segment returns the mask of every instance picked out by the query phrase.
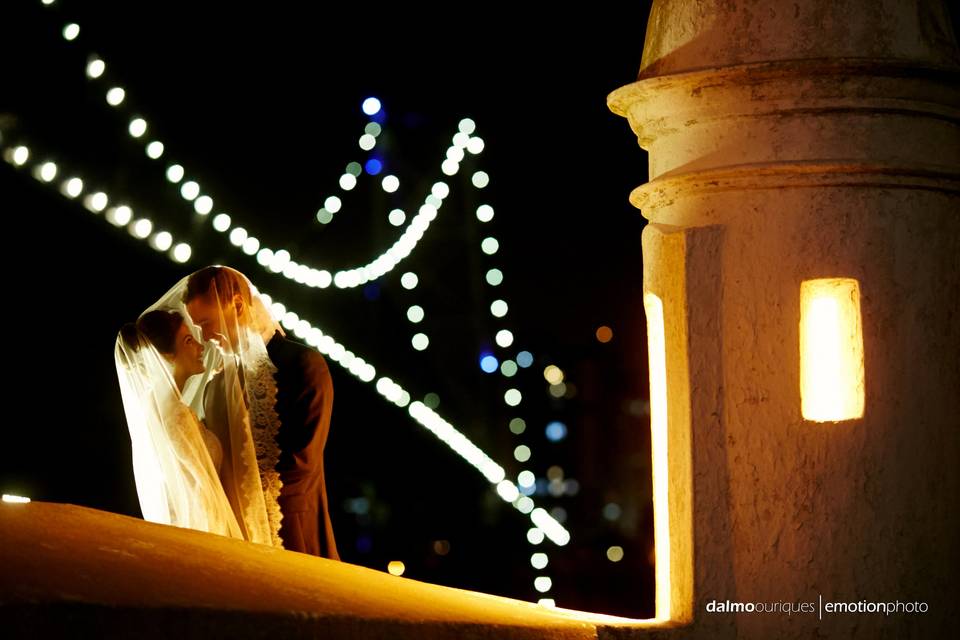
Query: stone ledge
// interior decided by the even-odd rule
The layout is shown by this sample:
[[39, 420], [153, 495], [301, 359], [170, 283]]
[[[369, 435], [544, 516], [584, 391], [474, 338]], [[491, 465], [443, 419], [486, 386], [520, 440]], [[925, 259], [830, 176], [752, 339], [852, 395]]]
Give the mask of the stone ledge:
[[0, 607], [5, 637], [74, 636], [117, 637], [121, 636], [197, 638], [326, 637], [375, 638], [518, 638], [597, 639], [599, 626], [616, 626], [648, 636], [657, 623], [545, 607], [518, 600], [420, 582], [363, 567], [71, 505], [35, 503], [0, 504]]

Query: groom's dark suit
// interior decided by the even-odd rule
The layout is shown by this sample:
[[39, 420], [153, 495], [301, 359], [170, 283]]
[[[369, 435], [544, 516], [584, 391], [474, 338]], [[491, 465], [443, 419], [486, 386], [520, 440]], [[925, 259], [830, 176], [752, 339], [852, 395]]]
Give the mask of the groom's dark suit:
[[315, 350], [285, 338], [277, 331], [267, 344], [268, 355], [277, 368], [275, 375], [278, 390], [276, 408], [281, 423], [277, 436], [280, 454], [276, 468], [283, 484], [279, 501], [283, 516], [280, 534], [286, 549], [339, 560], [329, 513], [324, 473], [323, 454], [329, 430], [333, 399], [333, 384], [325, 359]]

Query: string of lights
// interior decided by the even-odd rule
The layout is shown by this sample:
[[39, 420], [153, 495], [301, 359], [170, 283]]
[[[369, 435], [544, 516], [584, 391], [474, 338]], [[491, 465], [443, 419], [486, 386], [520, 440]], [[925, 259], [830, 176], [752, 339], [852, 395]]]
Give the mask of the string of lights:
[[[339, 177], [338, 186], [344, 192], [352, 191], [357, 185], [359, 178], [364, 172], [372, 176], [379, 175], [383, 169], [382, 161], [372, 155], [382, 130], [380, 122], [372, 121], [365, 124], [364, 131], [357, 142], [360, 149], [371, 154], [363, 165], [355, 161], [348, 163], [343, 174]], [[324, 199], [324, 204], [317, 212], [315, 218], [321, 225], [327, 225], [334, 219], [334, 215], [342, 209], [342, 199], [336, 195], [331, 195]], [[368, 97], [362, 102], [361, 109], [366, 116], [383, 118], [382, 105], [379, 99], [372, 97]], [[390, 187], [393, 176], [387, 176], [380, 183], [385, 192], [391, 192]]]
[[[505, 358], [501, 361], [491, 351], [482, 351], [480, 355], [480, 366], [483, 371], [491, 374], [499, 371], [505, 381], [514, 378], [521, 369], [529, 368], [533, 363], [533, 356], [529, 351], [523, 350], [517, 353], [514, 359]], [[509, 311], [509, 306], [505, 296], [498, 292], [505, 276], [500, 268], [492, 266], [485, 272], [484, 280], [493, 293], [494, 300], [489, 305], [489, 313], [498, 320], [504, 319]], [[518, 473], [516, 483], [519, 492], [525, 496], [533, 495], [537, 488], [537, 476], [532, 470], [524, 469]], [[501, 349], [505, 350], [515, 346], [515, 335], [509, 328], [499, 328], [494, 337], [494, 343]], [[499, 241], [491, 232], [480, 241], [481, 252], [486, 256], [492, 257], [497, 255], [502, 247]], [[504, 394], [504, 402], [508, 407], [518, 408], [522, 401], [522, 394], [514, 385], [507, 388]], [[527, 463], [533, 455], [531, 446], [522, 442], [513, 449], [513, 458], [520, 463]], [[489, 174], [481, 169], [473, 173], [470, 180], [472, 186], [478, 190], [484, 189], [491, 183]], [[531, 566], [542, 574], [550, 559], [545, 552], [534, 552], [530, 559]], [[477, 221], [485, 226], [492, 222], [495, 211], [488, 205], [481, 205], [476, 212]], [[544, 595], [552, 589], [553, 583], [548, 575], [536, 575], [533, 587]], [[509, 422], [510, 431], [519, 437], [526, 429], [526, 423], [521, 417], [514, 417]], [[537, 545], [543, 541], [543, 534], [535, 529], [528, 539], [531, 544]], [[471, 135], [474, 130], [474, 122], [461, 123], [460, 133]], [[555, 604], [553, 598], [540, 598], [539, 603], [551, 606]], [[555, 517], [558, 509], [562, 518], [566, 512], [556, 507], [551, 514]], [[549, 469], [556, 470], [561, 468], [555, 465]], [[551, 432], [548, 426], [548, 439]]]
[[[286, 250], [276, 251], [264, 246], [243, 227], [234, 226], [228, 213], [220, 213], [213, 217], [213, 228], [222, 233], [229, 231], [229, 242], [249, 255], [256, 255], [257, 262], [266, 269], [308, 286], [326, 289], [331, 284], [342, 289], [356, 287], [383, 276], [410, 254], [436, 215], [450, 189], [444, 182], [437, 182], [418, 213], [394, 245], [372, 262], [362, 267], [340, 271], [331, 277], [329, 271], [316, 269], [297, 263]], [[482, 153], [484, 141], [473, 135], [475, 124], [471, 119], [462, 119], [441, 167], [442, 172], [449, 176], [456, 175], [465, 156], [464, 150], [474, 154]], [[180, 194], [185, 199], [192, 202], [197, 215], [207, 216], [213, 209], [213, 198], [202, 194], [199, 184], [191, 180], [184, 181], [185, 173], [181, 165], [173, 164], [167, 168], [167, 179], [174, 185], [181, 183]], [[518, 493], [516, 499], [523, 507], [537, 484], [534, 473], [525, 469], [518, 476], [519, 490], [513, 483], [497, 485], [499, 495]], [[342, 207], [342, 201], [336, 194], [326, 198], [316, 217], [321, 224], [328, 224]], [[353, 190], [363, 169], [358, 162], [351, 162], [338, 182], [343, 191]], [[363, 151], [372, 151], [382, 130], [378, 123], [370, 122], [358, 142]], [[128, 131], [133, 139], [143, 139], [148, 125], [141, 116], [130, 121]], [[394, 399], [404, 399], [390, 379], [380, 379], [376, 386], [382, 396], [389, 392]], [[107, 93], [107, 103], [116, 108], [125, 100], [125, 89], [113, 86]], [[88, 78], [95, 79], [103, 75], [105, 63], [97, 57], [88, 62]], [[508, 348], [514, 343], [513, 333], [508, 329], [500, 329], [494, 339], [499, 347]], [[162, 142], [154, 140], [145, 144], [148, 157], [158, 160], [165, 152]], [[424, 332], [416, 332], [410, 340], [415, 350], [422, 351], [429, 346], [429, 338]], [[520, 391], [512, 386], [504, 394], [505, 404], [517, 407], [523, 399]], [[363, 111], [370, 117], [381, 111], [381, 104], [377, 98], [369, 98], [363, 102]], [[484, 278], [489, 286], [495, 287], [502, 283], [503, 275], [498, 268], [490, 268]], [[499, 250], [497, 238], [486, 236], [481, 244], [483, 253], [491, 256]], [[508, 307], [505, 300], [497, 299], [490, 305], [491, 314], [498, 318], [505, 317]], [[399, 179], [389, 174], [380, 182], [384, 192], [391, 193], [399, 189]], [[476, 171], [470, 180], [475, 188], [482, 189], [490, 182], [485, 171]], [[508, 378], [516, 374], [519, 363], [505, 359], [498, 369]], [[408, 309], [407, 318], [416, 324], [423, 320], [424, 312], [422, 306], [413, 305]], [[400, 209], [393, 209], [387, 217], [391, 224], [401, 227], [407, 215]], [[514, 449], [514, 458], [521, 462], [529, 460], [531, 453], [529, 446], [521, 444]], [[489, 222], [493, 217], [492, 207], [481, 204], [476, 213], [479, 222]], [[416, 286], [417, 276], [407, 271], [400, 279], [404, 287], [411, 290]], [[366, 162], [367, 173], [377, 175], [383, 167], [379, 160], [372, 158]], [[80, 27], [73, 23], [65, 27], [63, 34], [67, 40], [76, 39]], [[539, 576], [534, 587], [541, 592], [548, 591], [551, 583], [549, 577]], [[545, 554], [536, 554], [537, 561], [531, 560], [535, 568], [546, 560]], [[303, 321], [296, 320], [294, 326], [299, 329]], [[140, 228], [151, 223], [140, 222]], [[283, 318], [288, 321], [289, 311]]]
[[[212, 225], [217, 232], [228, 233], [230, 243], [248, 255], [255, 256], [258, 264], [267, 270], [309, 287], [323, 289], [333, 286], [339, 289], [355, 288], [390, 272], [404, 259], [410, 255], [436, 215], [450, 188], [438, 181], [420, 209], [394, 244], [376, 258], [361, 266], [337, 271], [333, 275], [329, 270], [310, 266], [295, 259], [287, 250], [269, 248], [245, 227], [237, 225], [230, 213], [220, 212], [212, 217]], [[165, 174], [168, 182], [178, 187], [182, 199], [192, 202], [194, 213], [207, 217], [214, 210], [214, 199], [204, 192], [198, 181], [188, 178], [182, 163], [168, 164]], [[473, 127], [473, 120], [463, 119], [441, 166], [441, 171], [448, 176], [456, 175], [466, 150], [473, 154], [481, 153], [485, 145], [481, 138], [464, 133], [464, 129]], [[133, 139], [143, 142], [148, 158], [159, 160], [167, 151], [162, 141], [147, 138], [148, 123], [142, 116], [136, 115], [128, 123], [128, 132]], [[342, 207], [342, 199], [335, 194], [327, 197], [317, 215], [318, 221], [326, 225]], [[377, 123], [369, 122], [358, 144], [364, 152], [372, 150], [383, 128]], [[351, 162], [338, 181], [344, 191], [353, 189], [362, 170], [359, 163]], [[92, 81], [103, 78], [107, 63], [97, 55], [89, 56], [86, 71], [87, 78]], [[108, 106], [118, 108], [129, 102], [126, 89], [120, 86], [113, 86], [105, 93]], [[381, 188], [388, 193], [394, 193], [401, 183], [396, 176], [388, 175], [381, 180]], [[363, 110], [372, 116], [381, 110], [380, 100], [370, 97], [363, 102]], [[75, 40], [80, 32], [77, 23], [71, 23], [63, 29], [63, 37], [69, 41]], [[388, 218], [395, 226], [403, 225], [407, 214], [400, 209], [393, 209]], [[368, 173], [378, 173], [382, 165], [372, 157], [367, 163]], [[439, 189], [444, 195], [436, 195]]]
[[[514, 483], [506, 479], [504, 469], [472, 442], [458, 429], [420, 401], [412, 401], [409, 392], [390, 378], [381, 376], [378, 380], [375, 367], [311, 323], [268, 295], [263, 294], [274, 315], [279, 318], [283, 326], [333, 360], [363, 382], [370, 383], [376, 379], [375, 388], [380, 395], [400, 408], [405, 408], [414, 420], [432, 432], [458, 455], [479, 471], [494, 485], [498, 495], [522, 513], [527, 514], [536, 527], [557, 545], [566, 545], [570, 539], [569, 532], [546, 511], [535, 506], [533, 500], [521, 494]], [[170, 260], [186, 264], [192, 257], [190, 246], [184, 242], [173, 245], [173, 237], [166, 231], [154, 232], [154, 223], [147, 217], [135, 218], [132, 207], [124, 204], [108, 208], [110, 198], [103, 190], [86, 194], [84, 202], [88, 210], [95, 214], [105, 213], [105, 219], [116, 227], [125, 228], [138, 240], [149, 242], [154, 249], [165, 251]], [[31, 150], [28, 146], [21, 144], [3, 150], [3, 158], [13, 166], [21, 169], [29, 166], [30, 171], [41, 183], [53, 185], [60, 168], [50, 161], [30, 163]], [[60, 192], [70, 199], [76, 199], [83, 195], [86, 184], [77, 174], [60, 182]], [[0, 146], [4, 139], [0, 134]]]
[[[220, 212], [212, 218], [213, 228], [222, 233], [229, 232], [230, 243], [250, 256], [256, 255], [257, 263], [267, 270], [309, 287], [323, 289], [333, 286], [342, 289], [353, 288], [380, 277], [391, 270], [411, 253], [435, 217], [441, 203], [428, 199], [397, 241], [381, 255], [363, 266], [338, 271], [333, 275], [326, 269], [313, 267], [295, 260], [287, 250], [267, 247], [245, 227], [236, 226], [230, 213]], [[173, 186], [179, 185], [180, 196], [192, 203], [196, 215], [207, 216], [214, 210], [214, 199], [203, 191], [197, 180], [188, 179], [183, 164], [174, 163], [167, 165], [166, 178]], [[481, 153], [485, 145], [481, 138], [463, 133], [464, 123], [473, 122], [465, 118], [441, 166], [442, 173], [449, 176], [455, 175], [464, 156], [464, 149], [473, 154]], [[144, 143], [147, 156], [158, 161], [166, 152], [164, 144], [147, 136], [148, 122], [139, 114], [129, 120], [128, 131], [131, 137]], [[317, 215], [317, 221], [328, 224], [342, 207], [340, 196], [332, 195], [327, 197]], [[90, 55], [86, 69], [87, 79], [93, 81], [103, 79], [107, 64], [100, 56]], [[378, 123], [370, 122], [358, 143], [363, 151], [372, 150], [382, 129]], [[108, 105], [116, 109], [129, 102], [126, 89], [119, 85], [108, 88], [105, 98]], [[359, 163], [350, 163], [338, 182], [343, 190], [351, 190], [362, 170]], [[61, 30], [65, 40], [74, 41], [79, 37], [80, 27], [77, 23], [69, 23]], [[399, 178], [388, 174], [380, 183], [384, 191], [391, 193], [399, 189]], [[369, 116], [378, 113], [382, 107], [379, 100], [371, 97], [364, 101], [362, 108]], [[396, 227], [402, 225], [406, 215], [402, 210], [394, 209], [389, 218]], [[376, 158], [370, 158], [377, 163], [367, 162], [369, 173], [378, 173], [381, 166]]]

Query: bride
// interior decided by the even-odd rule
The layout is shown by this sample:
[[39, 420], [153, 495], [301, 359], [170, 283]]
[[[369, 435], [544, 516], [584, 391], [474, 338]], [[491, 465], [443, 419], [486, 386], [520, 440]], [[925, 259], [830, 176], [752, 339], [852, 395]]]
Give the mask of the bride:
[[[236, 393], [230, 386], [238, 384], [236, 375], [224, 375], [237, 367], [212, 341], [205, 350], [200, 334], [181, 302], [185, 278], [136, 320], [122, 328], [115, 344], [115, 358], [122, 398], [130, 434], [137, 491], [144, 519], [282, 547], [273, 531], [250, 430], [250, 420], [243, 407], [223, 400]], [[219, 415], [207, 425], [197, 416], [204, 414], [204, 408]]]

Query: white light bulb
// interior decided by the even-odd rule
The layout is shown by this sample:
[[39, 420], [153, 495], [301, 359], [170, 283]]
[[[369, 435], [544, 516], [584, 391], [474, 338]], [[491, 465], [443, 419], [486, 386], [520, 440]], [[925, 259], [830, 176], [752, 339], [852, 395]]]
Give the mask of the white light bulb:
[[107, 216], [108, 220], [116, 226], [122, 227], [127, 225], [133, 217], [133, 213], [129, 206], [123, 205], [116, 207], [109, 211]]
[[536, 477], [534, 473], [528, 470], [523, 470], [518, 476], [518, 483], [520, 487], [526, 488], [534, 486], [536, 482]]
[[192, 253], [191, 248], [187, 243], [179, 243], [174, 247], [172, 256], [176, 262], [183, 263], [189, 261]]
[[147, 127], [146, 121], [142, 118], [135, 118], [130, 123], [128, 129], [129, 132], [132, 137], [137, 138], [142, 137], [146, 131]]
[[329, 196], [324, 203], [324, 208], [328, 210], [331, 213], [336, 213], [340, 210], [342, 206], [342, 202], [340, 198], [336, 196]]
[[389, 213], [388, 218], [389, 222], [394, 226], [399, 226], [403, 225], [406, 219], [406, 215], [403, 210], [398, 209], [394, 209]]
[[229, 237], [231, 244], [238, 247], [242, 246], [248, 235], [245, 229], [241, 227], [235, 227], [230, 233]]
[[445, 175], [452, 176], [458, 172], [459, 168], [459, 163], [449, 159], [445, 159], [441, 165], [441, 170]]
[[359, 145], [362, 150], [367, 151], [373, 149], [376, 144], [376, 139], [373, 135], [365, 134], [360, 137], [359, 141]]
[[339, 180], [339, 184], [340, 188], [346, 191], [352, 190], [357, 184], [357, 180], [355, 176], [349, 173], [346, 173], [341, 176]]
[[381, 101], [374, 97], [369, 97], [364, 100], [362, 104], [362, 109], [363, 113], [369, 116], [372, 116], [378, 113], [381, 109]]
[[467, 144], [466, 149], [471, 153], [475, 155], [481, 153], [484, 148], [484, 141], [479, 137], [472, 137]]
[[120, 87], [113, 87], [107, 92], [106, 97], [107, 102], [112, 106], [118, 106], [124, 101], [125, 95], [124, 89]]
[[231, 219], [229, 215], [224, 213], [220, 213], [215, 216], [213, 220], [213, 226], [216, 230], [220, 232], [224, 232], [230, 228], [231, 224]]
[[507, 502], [512, 502], [517, 499], [519, 495], [519, 491], [516, 486], [510, 480], [502, 480], [497, 485], [496, 489], [498, 494]]
[[414, 348], [419, 351], [423, 351], [427, 348], [429, 344], [429, 340], [425, 333], [418, 333], [413, 336], [411, 341]]
[[92, 58], [88, 63], [86, 70], [87, 76], [92, 79], [95, 79], [101, 77], [105, 70], [105, 62], [98, 58]]
[[85, 199], [85, 205], [91, 210], [95, 212], [100, 212], [104, 210], [108, 203], [108, 197], [103, 191], [88, 195]]
[[81, 179], [75, 177], [68, 180], [64, 185], [65, 192], [69, 197], [74, 198], [80, 195], [83, 190], [83, 183]]
[[194, 181], [186, 181], [181, 187], [180, 192], [183, 198], [189, 201], [196, 199], [200, 193], [200, 186]]
[[534, 508], [534, 504], [532, 499], [526, 496], [521, 496], [515, 503], [515, 507], [521, 512], [525, 514], [529, 514]]
[[50, 182], [56, 177], [57, 171], [57, 165], [52, 162], [45, 162], [40, 168], [39, 174], [41, 179], [46, 182]]
[[503, 280], [503, 274], [498, 268], [494, 268], [487, 271], [486, 276], [486, 280], [489, 285], [493, 286], [497, 286], [501, 284]]
[[496, 238], [488, 237], [483, 240], [481, 244], [481, 248], [484, 253], [488, 255], [492, 255], [496, 253], [499, 248], [499, 244]]
[[399, 180], [396, 176], [392, 175], [386, 175], [382, 180], [381, 185], [383, 190], [388, 193], [392, 193], [396, 191], [399, 187]]
[[162, 252], [168, 250], [172, 245], [173, 238], [169, 232], [161, 231], [153, 236], [151, 243], [155, 249]]
[[431, 191], [432, 195], [440, 199], [445, 199], [449, 195], [450, 191], [449, 187], [446, 183], [442, 182], [437, 182], [432, 186]]
[[552, 586], [552, 581], [549, 577], [543, 576], [539, 576], [534, 580], [534, 585], [537, 590], [542, 593], [546, 592], [550, 590]]
[[78, 24], [74, 23], [70, 23], [65, 26], [63, 30], [62, 34], [65, 40], [70, 41], [75, 40], [78, 36], [80, 32], [80, 28]]
[[179, 183], [183, 179], [184, 175], [184, 169], [180, 164], [175, 164], [168, 167], [166, 173], [166, 179], [172, 183]]
[[156, 141], [152, 141], [147, 145], [146, 150], [147, 155], [152, 159], [157, 159], [161, 157], [164, 151], [164, 146], [162, 142]]
[[414, 305], [409, 307], [407, 311], [407, 317], [410, 322], [414, 323], [418, 323], [422, 321], [424, 317], [424, 312], [423, 308], [418, 305]]
[[476, 215], [478, 220], [482, 222], [488, 222], [493, 219], [494, 215], [494, 210], [490, 205], [484, 204], [478, 207], [476, 211]]
[[19, 146], [14, 149], [12, 158], [13, 162], [16, 166], [21, 166], [26, 163], [29, 158], [29, 149], [25, 146]]
[[504, 400], [507, 405], [511, 406], [515, 406], [519, 405], [522, 400], [522, 396], [520, 391], [514, 388], [511, 388], [506, 391], [504, 395]]
[[136, 237], [142, 239], [146, 238], [152, 233], [153, 225], [149, 219], [144, 218], [138, 220], [132, 224], [131, 232]]
[[489, 183], [489, 176], [486, 172], [482, 171], [478, 171], [473, 174], [471, 180], [473, 185], [477, 188], [485, 188]]
[[213, 199], [209, 196], [204, 195], [197, 198], [194, 202], [194, 208], [197, 213], [201, 215], [207, 215], [212, 211], [213, 205]]

